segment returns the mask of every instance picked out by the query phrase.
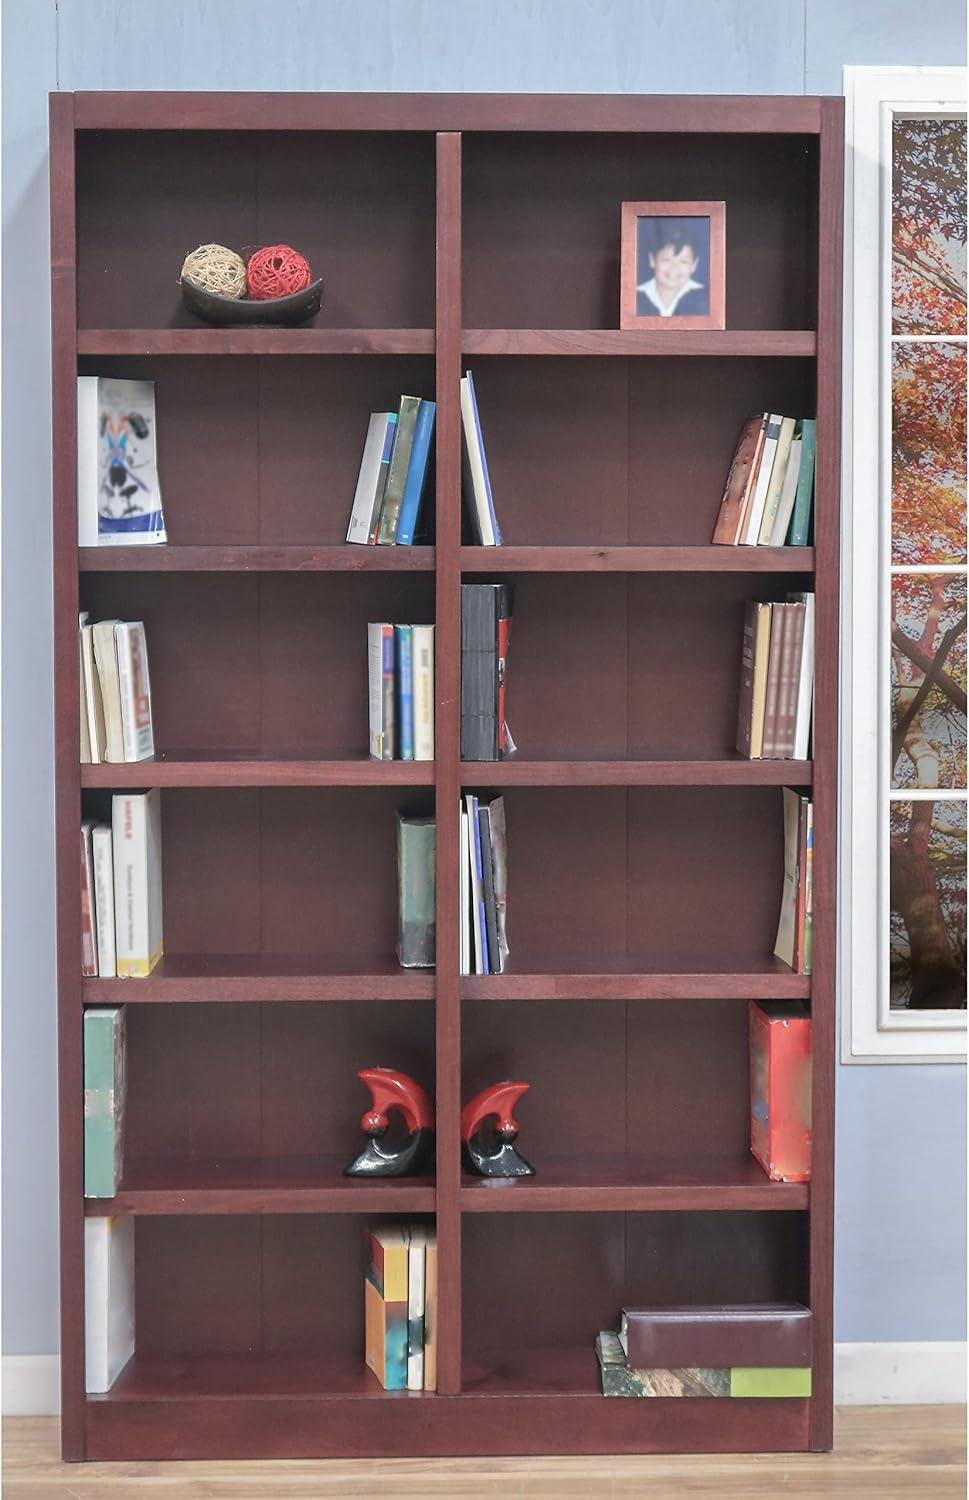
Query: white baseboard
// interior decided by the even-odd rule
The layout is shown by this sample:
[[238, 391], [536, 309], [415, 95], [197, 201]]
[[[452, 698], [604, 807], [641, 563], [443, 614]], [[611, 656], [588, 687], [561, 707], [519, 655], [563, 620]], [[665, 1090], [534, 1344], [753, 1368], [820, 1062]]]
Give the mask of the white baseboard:
[[[906, 1342], [902, 1343], [836, 1343], [833, 1374], [836, 1405], [919, 1404], [964, 1404], [967, 1392], [967, 1345], [959, 1342]], [[56, 1416], [59, 1412], [59, 1356], [4, 1356], [2, 1363], [2, 1410], [4, 1416]]]

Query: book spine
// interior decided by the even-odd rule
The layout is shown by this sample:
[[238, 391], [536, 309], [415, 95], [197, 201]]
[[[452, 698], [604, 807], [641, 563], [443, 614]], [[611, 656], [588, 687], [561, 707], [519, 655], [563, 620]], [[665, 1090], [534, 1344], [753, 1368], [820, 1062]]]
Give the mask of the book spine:
[[762, 427], [762, 417], [758, 415], [746, 421], [737, 445], [728, 475], [712, 540], [714, 544], [736, 545], [744, 498], [746, 493]]
[[795, 967], [796, 907], [797, 900], [800, 800], [797, 793], [785, 787], [783, 791], [784, 835], [784, 869], [781, 905], [774, 954], [791, 968]]
[[460, 814], [459, 882], [460, 916], [460, 974], [467, 975], [471, 974], [470, 897], [470, 863], [468, 813], [463, 807]]
[[431, 626], [412, 626], [413, 686], [414, 710], [414, 760], [419, 761], [434, 761], [434, 637], [435, 627]]
[[104, 759], [111, 763], [124, 763], [125, 757], [120, 676], [117, 653], [114, 621], [104, 621], [94, 625], [92, 632], [93, 652], [100, 688], [100, 694], [104, 717], [105, 743]]
[[462, 633], [461, 728], [461, 755], [463, 760], [475, 761], [496, 760], [498, 756], [498, 710], [497, 619], [499, 586], [487, 584], [462, 584], [461, 590]]
[[499, 585], [497, 597], [497, 620], [496, 659], [497, 692], [496, 715], [497, 746], [499, 758], [507, 755], [513, 747], [511, 742], [506, 719], [506, 709], [507, 665], [512, 625], [513, 591], [509, 585]]
[[154, 756], [154, 747], [146, 647], [143, 625], [139, 622], [118, 622], [114, 628], [116, 658], [118, 670], [123, 757], [126, 762], [137, 762]]
[[482, 458], [478, 443], [478, 433], [469, 378], [465, 376], [460, 383], [464, 463], [464, 493], [475, 539], [479, 545], [492, 546], [496, 545], [495, 535], [492, 529], [485, 484]]
[[499, 972], [504, 972], [509, 951], [507, 935], [507, 837], [504, 798], [498, 797], [491, 802], [489, 809], [490, 835], [492, 852], [499, 962]]
[[370, 417], [346, 539], [348, 543], [368, 545], [375, 536], [392, 446], [396, 415], [392, 413], [373, 413]]
[[382, 627], [382, 760], [394, 760], [397, 747], [395, 688], [395, 639], [394, 626], [385, 623]]
[[487, 968], [483, 964], [483, 905], [481, 899], [481, 880], [477, 857], [477, 799], [471, 794], [466, 794], [469, 871], [469, 892], [470, 970], [476, 974], [487, 974]]
[[396, 625], [394, 628], [398, 699], [398, 723], [399, 759], [412, 762], [415, 758], [414, 741], [413, 655], [412, 631], [410, 625]]
[[424, 1358], [424, 1391], [435, 1392], [437, 1388], [437, 1323], [438, 1307], [437, 1270], [438, 1264], [436, 1234], [435, 1229], [428, 1229], [425, 1253]]
[[773, 528], [780, 504], [787, 472], [788, 460], [795, 427], [795, 418], [783, 417], [781, 423], [776, 452], [762, 518], [757, 539], [758, 545], [765, 545], [769, 543]]
[[88, 1394], [103, 1394], [110, 1390], [135, 1352], [135, 1264], [134, 1219], [130, 1216], [92, 1216], [85, 1219], [84, 1238], [85, 1311], [85, 1389]]
[[795, 718], [795, 732], [794, 757], [798, 759], [808, 759], [813, 706], [815, 655], [814, 628], [815, 620], [815, 597], [813, 592], [788, 596], [793, 600], [804, 604], [803, 632], [799, 666]]
[[405, 483], [397, 529], [396, 540], [398, 545], [413, 545], [427, 473], [429, 455], [434, 425], [436, 408], [434, 402], [422, 400], [417, 417], [411, 455]]
[[486, 975], [492, 972], [489, 951], [482, 848], [479, 818], [479, 799], [473, 795], [470, 799], [470, 824], [474, 861], [475, 896], [478, 909], [477, 930], [480, 935], [480, 973]]
[[805, 611], [805, 605], [797, 603], [790, 603], [783, 606], [785, 617], [785, 624], [782, 637], [782, 649], [778, 698], [776, 734], [776, 754], [778, 758], [790, 758], [794, 755], [796, 719]]
[[408, 1337], [407, 1360], [407, 1389], [417, 1391], [424, 1389], [425, 1250], [423, 1227], [416, 1226], [411, 1229], [408, 1256]]
[[755, 654], [759, 608], [757, 601], [747, 601], [745, 605], [736, 740], [736, 747], [739, 753], [752, 759], [752, 736], [755, 668]]
[[490, 972], [497, 974], [502, 972], [498, 940], [493, 858], [490, 825], [490, 811], [488, 807], [479, 805], [478, 821], [481, 850], [484, 902]]
[[797, 491], [787, 541], [789, 545], [804, 546], [808, 543], [813, 500], [816, 453], [816, 419], [803, 419], [802, 424], [802, 441]]
[[95, 895], [91, 841], [91, 824], [82, 824], [80, 832], [81, 927], [82, 976], [93, 977], [98, 975], [96, 936]]
[[384, 694], [384, 632], [388, 628], [384, 623], [368, 622], [368, 693], [369, 749], [371, 757], [383, 760], [385, 736], [383, 714]]
[[804, 973], [804, 953], [807, 895], [807, 842], [809, 802], [807, 798], [801, 797], [799, 805], [797, 867], [797, 885], [795, 917], [794, 966], [797, 973]]
[[502, 536], [497, 522], [483, 436], [480, 419], [480, 415], [472, 373], [469, 369], [466, 373], [466, 378], [474, 429], [477, 452], [481, 468], [481, 475], [491, 537], [491, 545], [502, 546]]
[[813, 929], [813, 803], [809, 801], [807, 805], [804, 876], [806, 886], [802, 971], [809, 976], [812, 972]]
[[106, 739], [99, 677], [94, 657], [94, 637], [92, 625], [85, 623], [80, 628], [85, 698], [92, 763], [97, 764], [104, 760]]
[[781, 427], [782, 417], [778, 414], [769, 414], [755, 488], [752, 495], [740, 541], [745, 545], [756, 545], [767, 499]]
[[765, 703], [762, 756], [773, 759], [778, 757], [777, 743], [778, 711], [787, 611], [787, 607], [779, 604], [771, 604], [770, 642]]
[[739, 544], [745, 535], [754, 496], [757, 490], [769, 420], [769, 413], [763, 413], [760, 417], [760, 425], [757, 436], [753, 459], [741, 504], [734, 540], [735, 544]]
[[112, 800], [112, 815], [116, 932], [116, 960], [118, 977], [147, 977], [161, 956], [160, 807], [158, 789], [142, 794], [116, 794]]
[[392, 452], [384, 495], [382, 500], [377, 538], [378, 545], [395, 544], [405, 484], [413, 446], [420, 398], [411, 396], [401, 396]]
[[435, 963], [436, 924], [435, 905], [435, 823], [428, 819], [410, 819], [398, 814], [398, 957], [402, 967], [433, 967]]
[[97, 936], [97, 972], [100, 977], [114, 977], [116, 972], [114, 887], [112, 841], [112, 831], [108, 825], [95, 825], [92, 831], [92, 845], [95, 893], [95, 905]]
[[782, 492], [769, 539], [769, 544], [773, 546], [783, 545], [789, 530], [795, 500], [800, 468], [800, 458], [802, 443], [799, 423], [790, 447]]
[[88, 1009], [83, 1020], [84, 1118], [84, 1193], [88, 1198], [112, 1198], [120, 1181], [123, 1156], [122, 1141], [125, 1076], [125, 1028], [123, 1007]]

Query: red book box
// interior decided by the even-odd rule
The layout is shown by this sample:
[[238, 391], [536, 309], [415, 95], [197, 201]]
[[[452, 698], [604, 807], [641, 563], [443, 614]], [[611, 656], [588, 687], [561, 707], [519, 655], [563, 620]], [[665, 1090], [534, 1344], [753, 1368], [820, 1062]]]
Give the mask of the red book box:
[[751, 1150], [771, 1180], [797, 1183], [811, 1178], [811, 1017], [802, 1002], [749, 1002], [749, 1044], [751, 1112]]

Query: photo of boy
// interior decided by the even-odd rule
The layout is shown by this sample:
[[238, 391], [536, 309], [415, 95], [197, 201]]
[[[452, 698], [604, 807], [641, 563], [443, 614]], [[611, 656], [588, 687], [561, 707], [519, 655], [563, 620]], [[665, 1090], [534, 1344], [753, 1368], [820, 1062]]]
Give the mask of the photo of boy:
[[637, 220], [636, 252], [637, 257], [636, 316], [708, 316], [709, 309], [710, 220], [701, 217], [667, 218], [640, 216]]

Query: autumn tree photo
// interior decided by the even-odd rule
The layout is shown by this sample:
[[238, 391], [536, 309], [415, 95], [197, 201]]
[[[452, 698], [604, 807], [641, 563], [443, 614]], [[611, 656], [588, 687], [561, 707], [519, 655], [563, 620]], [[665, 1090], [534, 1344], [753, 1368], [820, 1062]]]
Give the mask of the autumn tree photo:
[[967, 560], [966, 465], [967, 413], [965, 347], [956, 344], [895, 342], [892, 352], [892, 560], [896, 565], [959, 564]]
[[947, 574], [896, 574], [892, 581], [891, 663], [892, 675], [892, 787], [899, 789], [961, 788], [966, 785], [966, 758], [967, 620], [965, 576]]
[[891, 1005], [896, 1008], [925, 1009], [966, 1008], [966, 803], [960, 799], [893, 801], [891, 810], [890, 879]]
[[965, 120], [921, 118], [893, 122], [892, 235], [893, 333], [966, 334], [967, 158]]

